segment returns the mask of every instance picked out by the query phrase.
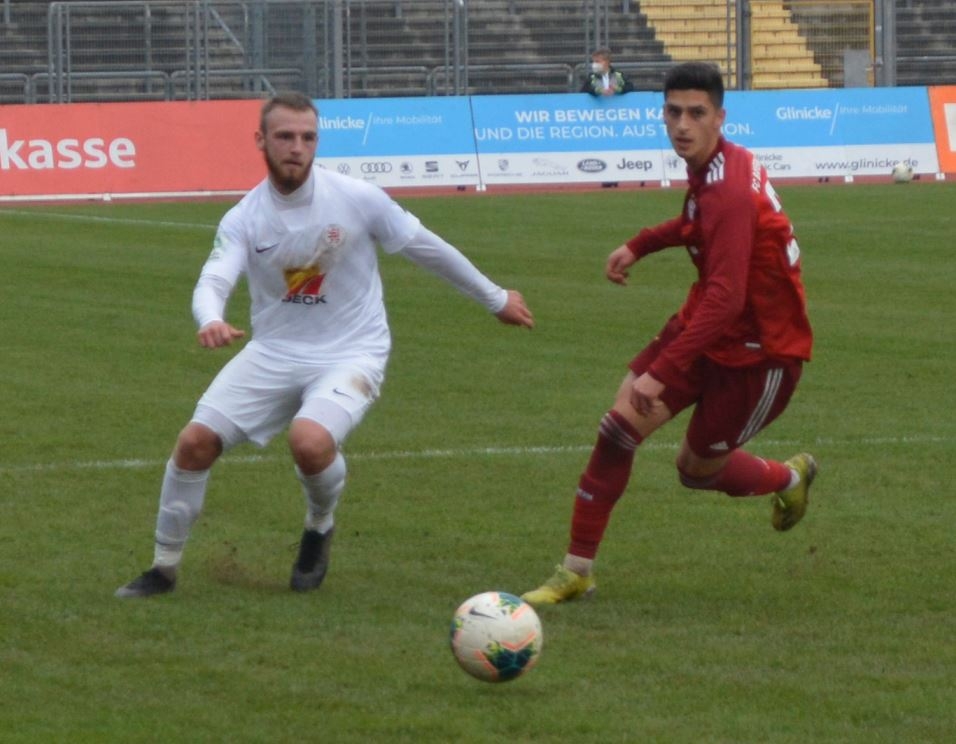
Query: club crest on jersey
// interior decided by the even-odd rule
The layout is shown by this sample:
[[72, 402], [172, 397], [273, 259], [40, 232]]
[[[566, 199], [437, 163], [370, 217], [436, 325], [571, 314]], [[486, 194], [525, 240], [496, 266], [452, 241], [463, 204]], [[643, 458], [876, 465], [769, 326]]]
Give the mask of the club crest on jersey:
[[284, 271], [284, 275], [288, 291], [282, 301], [288, 303], [309, 305], [326, 304], [325, 296], [321, 294], [321, 288], [326, 275], [314, 268], [295, 268]]
[[333, 224], [326, 227], [322, 234], [322, 241], [328, 249], [336, 249], [342, 246], [346, 240], [346, 231], [341, 225]]

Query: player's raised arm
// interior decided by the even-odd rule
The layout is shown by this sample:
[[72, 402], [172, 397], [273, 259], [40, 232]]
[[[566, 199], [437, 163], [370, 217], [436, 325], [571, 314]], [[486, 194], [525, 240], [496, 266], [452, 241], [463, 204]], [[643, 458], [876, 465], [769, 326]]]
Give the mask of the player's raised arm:
[[532, 315], [520, 293], [514, 290], [504, 290], [485, 275], [457, 248], [421, 224], [416, 232], [401, 250], [402, 254], [418, 265], [439, 276], [467, 296], [483, 305], [504, 323], [532, 328], [534, 323]]

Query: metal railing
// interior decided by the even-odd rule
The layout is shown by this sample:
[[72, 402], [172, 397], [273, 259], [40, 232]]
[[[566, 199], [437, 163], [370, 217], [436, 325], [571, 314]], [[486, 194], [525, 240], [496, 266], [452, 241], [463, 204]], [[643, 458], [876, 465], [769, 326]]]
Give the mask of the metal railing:
[[[479, 65], [468, 65], [468, 87], [473, 92], [517, 93], [524, 92], [569, 92], [574, 90], [574, 69], [571, 65], [558, 63], [546, 64], [516, 64]], [[448, 78], [449, 73], [446, 67], [435, 67], [427, 75], [427, 95], [438, 95], [442, 89], [448, 89], [452, 83]]]
[[[260, 97], [274, 94], [281, 89], [295, 89], [301, 87], [302, 71], [297, 68], [242, 68], [206, 70], [204, 74], [204, 85], [217, 90], [215, 83], [225, 81], [238, 84], [238, 87], [225, 85], [222, 89], [225, 93], [219, 98], [239, 98]], [[169, 75], [169, 89], [168, 100], [191, 99], [195, 90], [190, 71], [178, 70]]]
[[[8, 102], [13, 103], [36, 103], [36, 97], [30, 76], [24, 73], [0, 73], [0, 103]], [[8, 89], [17, 93], [6, 94]]]
[[[122, 100], [128, 101], [145, 100], [171, 100], [172, 87], [169, 75], [160, 71], [138, 70], [111, 70], [98, 72], [71, 72], [66, 79], [66, 90], [69, 98], [85, 98], [84, 91], [96, 91], [105, 83], [110, 85], [113, 91], [122, 91]], [[30, 75], [30, 84], [36, 100], [43, 99], [45, 90], [47, 101], [54, 97], [54, 90], [59, 89], [62, 93], [64, 78], [52, 76], [47, 71]]]

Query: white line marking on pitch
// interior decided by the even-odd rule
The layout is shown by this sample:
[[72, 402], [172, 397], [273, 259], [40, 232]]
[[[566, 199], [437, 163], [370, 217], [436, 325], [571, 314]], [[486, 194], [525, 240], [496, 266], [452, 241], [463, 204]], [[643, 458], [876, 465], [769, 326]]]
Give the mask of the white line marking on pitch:
[[54, 212], [1, 209], [0, 216], [7, 215], [52, 218], [74, 221], [95, 222], [99, 223], [132, 225], [153, 226], [165, 228], [174, 227], [193, 229], [207, 229], [212, 230], [216, 229], [216, 225], [210, 224], [190, 223], [142, 219], [109, 217], [84, 214], [71, 214]]
[[[348, 453], [348, 459], [356, 461], [368, 460], [435, 459], [446, 459], [462, 457], [484, 457], [549, 455], [565, 453], [585, 453], [591, 450], [592, 445], [576, 445], [507, 447], [501, 446], [448, 449], [399, 450], [393, 451], [354, 451]], [[119, 459], [113, 460], [7, 465], [0, 464], [0, 473], [37, 473], [70, 470], [130, 470], [162, 467], [167, 460], [151, 459]], [[821, 446], [879, 446], [908, 444], [949, 443], [953, 438], [926, 436], [903, 436], [854, 439], [815, 438], [814, 444]], [[277, 462], [290, 459], [288, 455], [227, 455], [222, 458], [223, 463], [247, 464], [261, 462]], [[765, 447], [796, 447], [800, 442], [786, 440], [763, 440], [759, 444]], [[678, 445], [674, 443], [651, 443], [641, 444], [641, 450], [676, 450]]]

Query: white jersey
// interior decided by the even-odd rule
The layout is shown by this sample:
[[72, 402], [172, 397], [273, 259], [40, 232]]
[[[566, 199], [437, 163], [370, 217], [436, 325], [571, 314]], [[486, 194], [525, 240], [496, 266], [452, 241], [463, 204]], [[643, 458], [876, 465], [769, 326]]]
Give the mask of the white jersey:
[[398, 205], [379, 187], [314, 166], [306, 183], [289, 197], [279, 194], [266, 178], [225, 215], [219, 226], [212, 252], [203, 268], [194, 296], [193, 313], [200, 327], [214, 320], [221, 320], [227, 298], [241, 275], [246, 274], [251, 298], [252, 341], [271, 354], [295, 361], [331, 363], [358, 355], [387, 356], [391, 343], [377, 261], [376, 244], [389, 254], [408, 248], [408, 257], [447, 278], [460, 289], [496, 312], [503, 304], [503, 290], [492, 283], [455, 250], [421, 226], [418, 219]]

